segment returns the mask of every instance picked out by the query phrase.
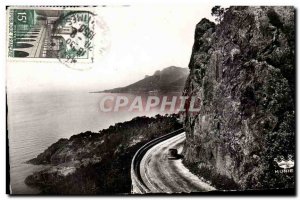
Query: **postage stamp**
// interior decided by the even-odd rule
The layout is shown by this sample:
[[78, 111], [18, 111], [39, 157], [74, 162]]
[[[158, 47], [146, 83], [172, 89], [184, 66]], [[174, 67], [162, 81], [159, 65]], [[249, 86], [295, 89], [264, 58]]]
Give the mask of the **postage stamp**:
[[93, 63], [95, 59], [100, 58], [104, 55], [109, 48], [110, 44], [109, 37], [109, 31], [108, 27], [99, 14], [94, 11], [93, 7], [9, 7], [7, 12], [8, 22], [8, 30], [7, 34], [8, 48], [8, 58], [16, 60], [46, 61], [50, 59], [52, 61], [57, 60], [67, 66], [73, 68], [82, 70], [90, 68], [86, 65], [76, 65], [76, 63]]

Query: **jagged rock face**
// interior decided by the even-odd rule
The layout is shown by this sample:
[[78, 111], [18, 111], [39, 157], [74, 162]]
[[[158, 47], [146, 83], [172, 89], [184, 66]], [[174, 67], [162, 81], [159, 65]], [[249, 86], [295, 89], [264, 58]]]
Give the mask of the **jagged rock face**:
[[[194, 46], [189, 66], [190, 72], [184, 91], [185, 96], [197, 96], [201, 109], [196, 113], [186, 111], [183, 115], [187, 138], [184, 150], [185, 162], [197, 164], [198, 168], [204, 167], [231, 179], [243, 189], [255, 188], [294, 187], [294, 174], [275, 174], [276, 163], [273, 159], [281, 155], [287, 159], [288, 153], [294, 156], [295, 146], [295, 41], [294, 7], [230, 7], [225, 14], [222, 22], [216, 25], [205, 18], [196, 26]], [[188, 108], [189, 100], [185, 106]]]

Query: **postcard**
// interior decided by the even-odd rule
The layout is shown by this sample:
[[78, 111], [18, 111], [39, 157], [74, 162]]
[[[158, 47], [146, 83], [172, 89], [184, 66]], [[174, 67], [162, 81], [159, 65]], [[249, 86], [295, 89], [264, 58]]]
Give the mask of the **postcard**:
[[11, 195], [175, 195], [205, 195], [280, 194], [295, 195], [295, 131], [296, 86], [295, 63], [295, 8], [291, 6], [223, 6], [206, 4], [182, 5], [70, 6], [8, 6], [6, 10], [7, 27], [6, 45], [7, 149], [7, 193]]

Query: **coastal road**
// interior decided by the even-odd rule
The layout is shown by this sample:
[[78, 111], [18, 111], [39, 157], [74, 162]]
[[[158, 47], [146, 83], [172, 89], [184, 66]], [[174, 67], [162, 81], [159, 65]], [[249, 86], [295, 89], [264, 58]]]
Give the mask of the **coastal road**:
[[139, 170], [137, 170], [139, 174], [137, 180], [139, 185], [142, 185], [145, 190], [140, 193], [179, 193], [202, 192], [215, 190], [215, 188], [202, 181], [195, 175], [190, 172], [182, 163], [182, 159], [168, 159], [168, 154], [169, 149], [173, 148], [177, 149], [179, 154], [182, 152], [183, 146], [185, 139], [185, 132], [181, 132], [181, 133], [164, 138], [158, 141], [154, 141], [156, 145], [153, 145], [149, 148], [147, 148], [145, 153], [140, 157], [139, 166]]

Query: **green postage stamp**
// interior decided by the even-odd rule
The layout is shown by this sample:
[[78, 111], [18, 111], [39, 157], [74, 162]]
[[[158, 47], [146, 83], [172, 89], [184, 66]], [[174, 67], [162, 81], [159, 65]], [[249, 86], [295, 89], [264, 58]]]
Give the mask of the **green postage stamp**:
[[93, 63], [95, 58], [102, 57], [109, 47], [109, 30], [106, 24], [93, 7], [50, 7], [45, 8], [41, 7], [9, 7], [7, 10], [8, 24], [7, 42], [8, 50], [7, 55], [9, 59], [22, 60], [27, 59], [42, 61], [46, 59], [57, 60], [70, 67], [76, 66], [76, 63]]

